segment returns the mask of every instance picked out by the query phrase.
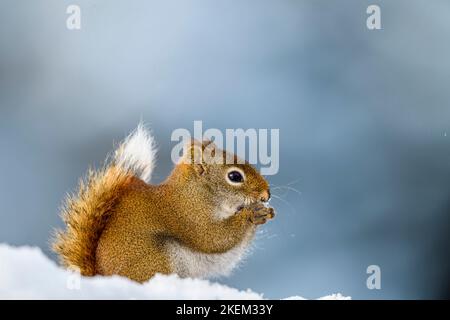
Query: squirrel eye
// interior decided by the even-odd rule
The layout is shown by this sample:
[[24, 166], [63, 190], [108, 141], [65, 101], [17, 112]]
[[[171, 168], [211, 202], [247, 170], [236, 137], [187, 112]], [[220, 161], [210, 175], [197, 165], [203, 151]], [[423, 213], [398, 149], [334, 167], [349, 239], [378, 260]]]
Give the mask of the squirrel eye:
[[228, 179], [232, 182], [239, 183], [243, 182], [243, 177], [241, 173], [237, 171], [232, 171], [228, 173]]

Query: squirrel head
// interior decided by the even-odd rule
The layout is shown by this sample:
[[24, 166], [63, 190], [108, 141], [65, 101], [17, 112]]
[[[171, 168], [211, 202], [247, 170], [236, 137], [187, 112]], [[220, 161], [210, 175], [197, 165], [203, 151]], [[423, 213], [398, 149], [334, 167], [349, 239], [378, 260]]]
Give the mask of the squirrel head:
[[200, 142], [193, 139], [185, 146], [183, 155], [179, 163], [174, 170], [179, 172], [184, 177], [183, 182], [188, 187], [207, 195], [212, 195], [216, 205], [228, 212], [235, 212], [244, 206], [259, 202], [268, 202], [270, 198], [270, 191], [268, 182], [265, 179], [254, 167], [247, 162], [233, 154], [218, 148], [212, 141], [206, 141]]

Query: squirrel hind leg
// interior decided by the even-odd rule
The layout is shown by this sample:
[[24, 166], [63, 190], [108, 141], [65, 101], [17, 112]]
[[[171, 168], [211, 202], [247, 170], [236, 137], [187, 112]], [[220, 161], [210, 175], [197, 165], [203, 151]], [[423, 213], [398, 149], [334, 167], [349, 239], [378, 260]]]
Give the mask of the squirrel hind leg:
[[152, 242], [147, 242], [145, 246], [141, 245], [137, 246], [130, 245], [124, 250], [120, 250], [120, 252], [110, 252], [110, 249], [106, 243], [102, 243], [97, 249], [97, 255], [96, 268], [98, 274], [107, 276], [117, 274], [141, 283], [147, 281], [157, 273], [166, 274], [172, 273], [169, 261], [167, 256], [157, 243], [150, 241]]

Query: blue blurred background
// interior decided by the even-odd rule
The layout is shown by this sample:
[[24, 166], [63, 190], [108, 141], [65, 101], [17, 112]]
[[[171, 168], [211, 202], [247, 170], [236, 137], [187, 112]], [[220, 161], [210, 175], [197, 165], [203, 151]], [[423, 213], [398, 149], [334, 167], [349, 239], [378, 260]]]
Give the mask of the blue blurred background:
[[[54, 259], [47, 245], [52, 228], [61, 226], [58, 209], [65, 194], [71, 191], [89, 166], [101, 164], [108, 151], [143, 118], [152, 128], [161, 149], [154, 181], [161, 181], [170, 171], [171, 131], [180, 127], [192, 130], [193, 120], [203, 120], [204, 128], [280, 128], [280, 172], [269, 179], [280, 199], [272, 199], [279, 215], [259, 233], [254, 252], [239, 270], [220, 282], [243, 289], [251, 288], [272, 299], [299, 294], [311, 298], [337, 292], [357, 298], [450, 298], [449, 231], [450, 227], [450, 2], [445, 0], [421, 1], [301, 0], [187, 1], [120, 1], [46, 0], [32, 1], [0, 0], [0, 241], [17, 245], [38, 245]], [[382, 30], [371, 31], [366, 28], [366, 7], [377, 3], [381, 8]], [[81, 8], [81, 30], [70, 31], [66, 27], [66, 6], [77, 3]], [[366, 267], [373, 264], [380, 265], [382, 290], [369, 290], [366, 286]]]

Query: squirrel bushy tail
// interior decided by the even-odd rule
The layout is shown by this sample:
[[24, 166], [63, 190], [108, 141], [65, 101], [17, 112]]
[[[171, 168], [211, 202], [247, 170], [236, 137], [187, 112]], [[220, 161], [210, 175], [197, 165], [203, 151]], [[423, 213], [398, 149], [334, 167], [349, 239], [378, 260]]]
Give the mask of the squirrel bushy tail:
[[95, 266], [96, 258], [95, 257], [98, 241], [112, 212], [114, 205], [128, 185], [136, 178], [140, 179], [148, 183], [154, 166], [156, 152], [154, 140], [145, 127], [141, 122], [133, 133], [128, 136], [115, 152], [111, 160], [107, 162], [101, 170], [89, 170], [86, 178], [79, 183], [78, 191], [74, 194], [68, 196], [63, 205], [61, 212], [61, 216], [66, 226], [66, 230], [56, 230], [52, 244], [52, 248], [59, 256], [61, 264], [66, 267], [77, 268], [83, 276], [92, 276], [96, 274]]

